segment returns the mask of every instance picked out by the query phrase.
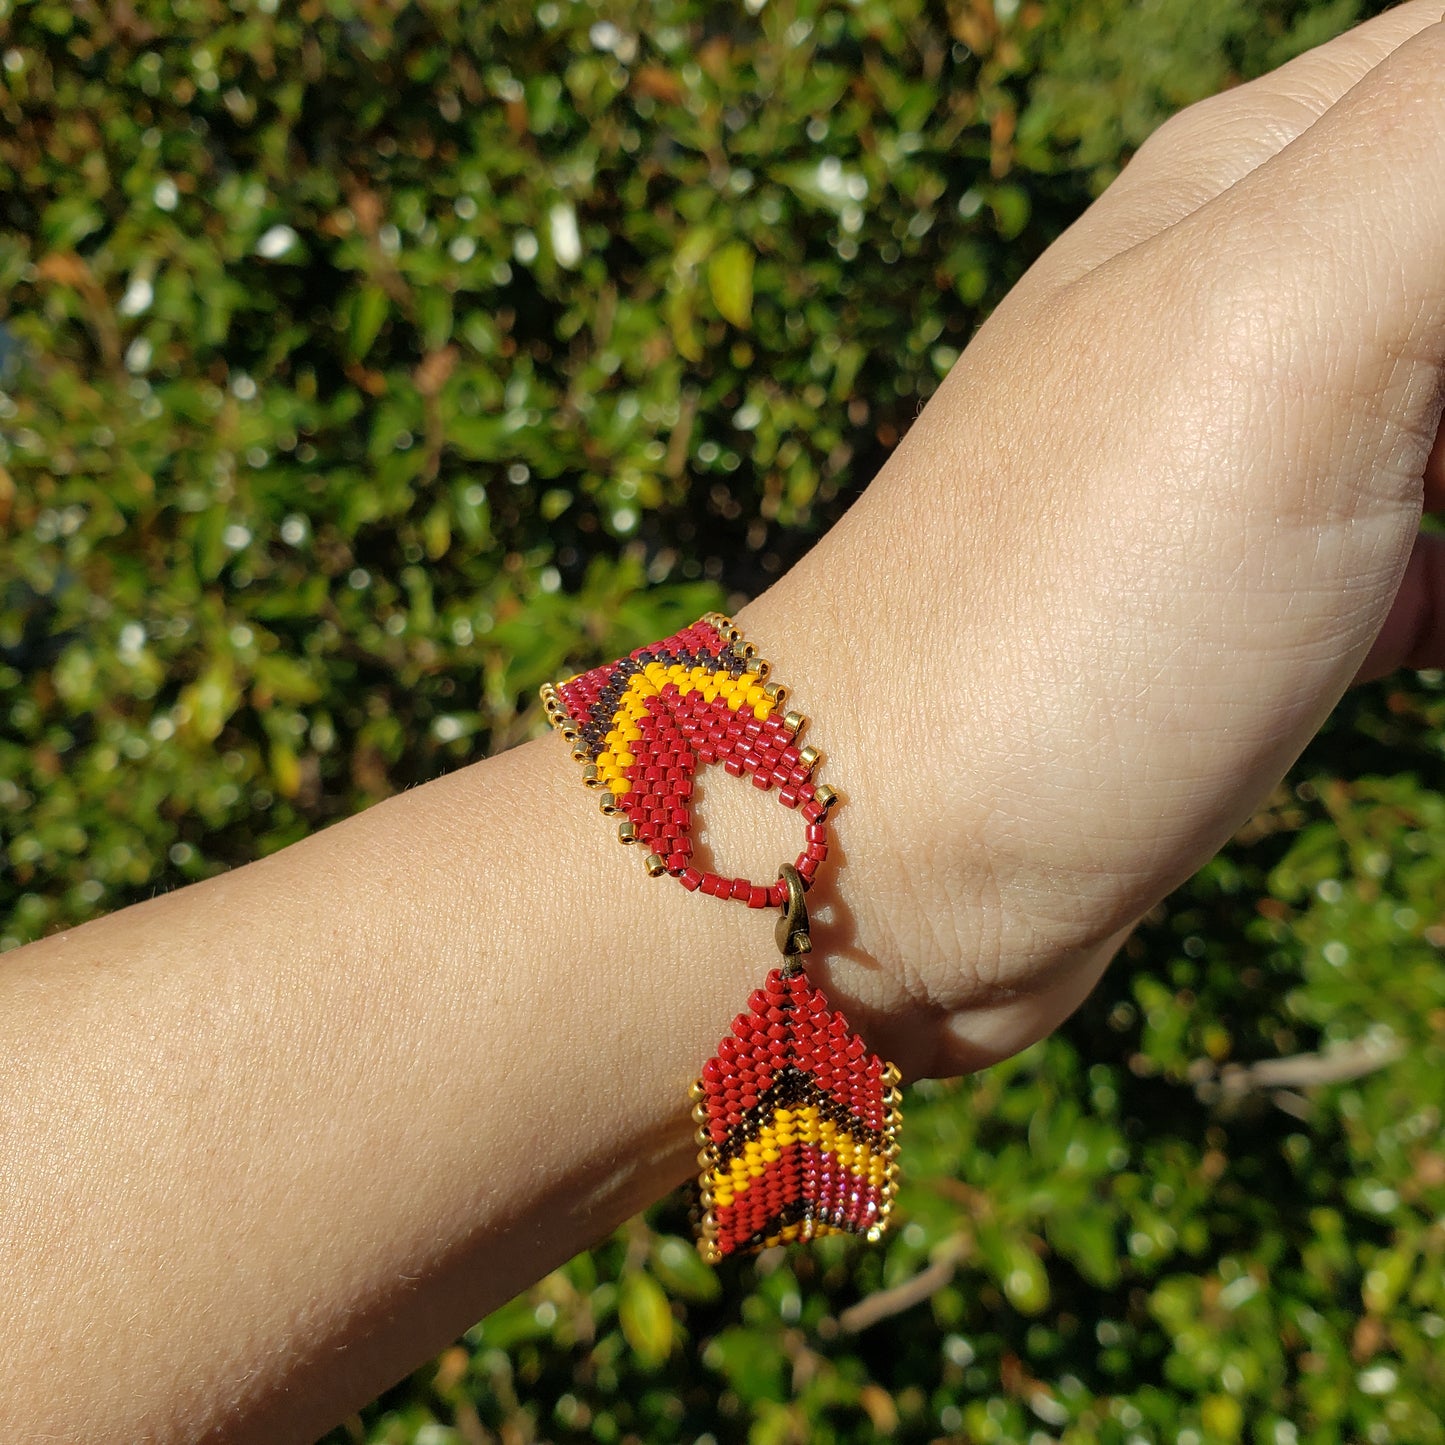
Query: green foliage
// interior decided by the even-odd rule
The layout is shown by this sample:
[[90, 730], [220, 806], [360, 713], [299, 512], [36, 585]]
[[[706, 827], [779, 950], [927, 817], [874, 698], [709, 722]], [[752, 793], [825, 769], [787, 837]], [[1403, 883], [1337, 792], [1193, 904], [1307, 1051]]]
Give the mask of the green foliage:
[[[327, 820], [533, 730], [535, 685], [762, 586], [856, 495], [989, 308], [1167, 112], [1315, 42], [1353, 18], [1350, 4], [1087, 0], [1059, 3], [774, 0], [731, 10], [660, 0], [621, 13], [565, 3], [393, 6], [362, 0], [0, 3], [0, 948], [277, 848]], [[547, 1278], [333, 1437], [374, 1441], [1106, 1442], [1439, 1442], [1445, 1300], [1445, 924], [1445, 688], [1425, 677], [1356, 694], [1237, 843], [1147, 921], [1098, 995], [1061, 1035], [977, 1079], [913, 1090], [901, 1227], [885, 1248], [818, 1247], [712, 1272], [696, 1260], [675, 1200]], [[1263, 1084], [1251, 1064], [1342, 1047], [1371, 1071], [1325, 1084]], [[872, 1325], [862, 1313], [927, 1272], [915, 1302]]]

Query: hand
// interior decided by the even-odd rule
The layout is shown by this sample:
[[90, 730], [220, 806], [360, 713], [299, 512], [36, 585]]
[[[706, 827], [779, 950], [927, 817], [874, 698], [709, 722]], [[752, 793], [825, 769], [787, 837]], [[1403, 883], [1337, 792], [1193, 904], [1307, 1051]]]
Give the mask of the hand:
[[834, 984], [875, 1015], [874, 1037], [914, 1075], [973, 1068], [1037, 1040], [1077, 1006], [1140, 915], [1210, 857], [1281, 776], [1355, 676], [1445, 662], [1445, 538], [1416, 535], [1423, 497], [1441, 501], [1440, 421], [1445, 341], [1445, 30], [1437, 5], [1408, 4], [1250, 84], [1183, 111], [1152, 137], [1101, 200], [1045, 254], [977, 336], [875, 484], [819, 549], [741, 619], [762, 641], [830, 598], [831, 617], [771, 654], [800, 697], [857, 698], [852, 719], [819, 717], [819, 735], [851, 800], [837, 820], [847, 859], [836, 886], [853, 929], [837, 929]]

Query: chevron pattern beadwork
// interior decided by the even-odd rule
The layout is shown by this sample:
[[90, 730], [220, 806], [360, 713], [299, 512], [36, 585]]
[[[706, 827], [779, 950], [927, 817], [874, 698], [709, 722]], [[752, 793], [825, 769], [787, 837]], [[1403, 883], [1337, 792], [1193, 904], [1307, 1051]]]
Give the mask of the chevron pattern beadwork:
[[794, 866], [808, 884], [828, 855], [828, 814], [836, 794], [812, 781], [822, 753], [796, 741], [808, 722], [800, 713], [783, 711], [788, 689], [767, 680], [769, 669], [726, 617], [712, 614], [673, 636], [541, 691], [548, 718], [573, 744], [573, 756], [584, 765], [584, 782], [601, 793], [602, 812], [619, 819], [619, 840], [642, 846], [649, 873], [674, 876], [689, 890], [739, 901], [754, 909], [780, 907], [786, 894], [781, 882], [757, 883], [695, 867], [690, 804], [695, 771], [702, 764], [719, 764], [731, 776], [748, 780], [802, 816], [804, 839]]
[[[835, 788], [814, 780], [823, 754], [798, 742], [809, 719], [788, 707], [788, 692], [729, 617], [714, 612], [661, 641], [540, 690], [547, 719], [564, 736], [604, 814], [616, 820], [618, 842], [639, 846], [649, 875], [674, 877], [684, 888], [760, 910], [781, 910], [774, 935], [785, 960], [739, 1015], [691, 1091], [699, 1146], [698, 1248], [709, 1260], [836, 1232], [882, 1237], [897, 1189], [898, 1071], [872, 1053], [801, 971], [811, 944], [805, 895], [828, 858], [830, 818], [841, 797]], [[692, 807], [696, 769], [709, 763], [775, 797], [802, 818], [802, 850], [770, 883], [713, 872], [695, 862]]]
[[699, 1156], [700, 1250], [712, 1261], [772, 1245], [837, 1233], [857, 1233], [876, 1241], [884, 1231], [896, 1191], [897, 1134], [901, 1120], [898, 1070], [872, 1053], [803, 973], [774, 969], [736, 1020], [694, 1087], [694, 1115], [703, 1145]]

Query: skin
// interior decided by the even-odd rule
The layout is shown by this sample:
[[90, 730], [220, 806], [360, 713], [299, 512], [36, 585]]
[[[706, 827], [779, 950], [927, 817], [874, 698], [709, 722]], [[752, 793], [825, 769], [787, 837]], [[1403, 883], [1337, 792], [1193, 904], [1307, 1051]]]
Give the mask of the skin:
[[[815, 891], [817, 978], [910, 1077], [976, 1068], [1034, 1042], [1076, 1007], [1138, 916], [1209, 857], [1275, 783], [1355, 676], [1445, 663], [1445, 569], [1439, 540], [1416, 535], [1422, 504], [1442, 497], [1441, 388], [1445, 348], [1445, 31], [1436, 6], [1406, 5], [1261, 80], [1183, 112], [1150, 139], [1115, 186], [1046, 254], [987, 324], [871, 488], [809, 558], [738, 618], [816, 722], [825, 778], [844, 789], [834, 858]], [[689, 1174], [692, 1152], [682, 1091], [773, 958], [771, 920], [650, 880], [597, 817], [560, 740], [551, 737], [407, 793], [268, 859], [12, 953], [0, 972], [0, 1241], [12, 1306], [0, 1314], [0, 1427], [33, 1441], [307, 1441], [429, 1356], [480, 1316]], [[746, 787], [708, 783], [699, 806], [720, 864], [762, 879], [795, 851], [798, 822]]]

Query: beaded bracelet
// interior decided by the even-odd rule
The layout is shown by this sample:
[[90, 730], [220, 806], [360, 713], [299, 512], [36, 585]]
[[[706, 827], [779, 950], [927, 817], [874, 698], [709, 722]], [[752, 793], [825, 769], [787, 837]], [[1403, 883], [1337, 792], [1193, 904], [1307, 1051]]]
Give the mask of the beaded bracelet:
[[[896, 1196], [900, 1071], [871, 1052], [803, 972], [803, 958], [811, 949], [805, 894], [828, 855], [828, 823], [839, 794], [812, 779], [822, 754], [797, 743], [808, 719], [786, 708], [789, 691], [769, 678], [770, 668], [725, 615], [711, 614], [671, 637], [541, 691], [548, 720], [571, 743], [586, 785], [601, 792], [601, 812], [619, 819], [618, 840], [644, 847], [647, 873], [674, 876], [685, 888], [759, 909], [779, 909], [775, 938], [783, 958], [739, 1015], [690, 1090], [699, 1147], [696, 1221], [698, 1249], [708, 1262], [782, 1243], [842, 1232], [881, 1239]], [[693, 864], [691, 799], [697, 766], [718, 763], [733, 777], [745, 776], [805, 819], [804, 848], [770, 885], [701, 870]]]

